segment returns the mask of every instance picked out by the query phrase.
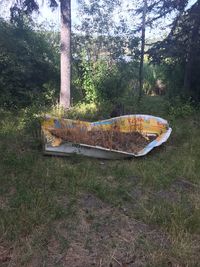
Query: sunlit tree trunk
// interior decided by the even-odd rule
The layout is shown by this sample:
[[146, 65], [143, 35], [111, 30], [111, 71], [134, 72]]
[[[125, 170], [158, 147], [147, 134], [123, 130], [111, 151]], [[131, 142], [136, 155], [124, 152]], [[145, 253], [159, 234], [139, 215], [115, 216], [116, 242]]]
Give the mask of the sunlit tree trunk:
[[143, 85], [143, 73], [144, 57], [145, 40], [146, 21], [147, 7], [147, 0], [144, 0], [144, 3], [142, 15], [142, 28], [141, 45], [141, 54], [140, 59], [139, 76], [139, 97], [141, 100], [142, 95]]
[[61, 18], [61, 53], [60, 51], [61, 55], [60, 62], [61, 66], [60, 74], [61, 72], [60, 93], [60, 105], [65, 109], [70, 107], [70, 93], [71, 73], [71, 0], [60, 0]]

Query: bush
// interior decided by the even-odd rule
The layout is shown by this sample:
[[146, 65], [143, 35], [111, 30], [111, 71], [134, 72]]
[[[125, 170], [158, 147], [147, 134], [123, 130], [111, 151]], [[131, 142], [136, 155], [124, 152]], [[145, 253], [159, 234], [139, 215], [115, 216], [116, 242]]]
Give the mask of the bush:
[[194, 104], [192, 103], [191, 99], [187, 100], [182, 99], [179, 97], [175, 97], [170, 103], [169, 101], [168, 112], [171, 117], [179, 118], [177, 117], [186, 117], [191, 115], [194, 114], [195, 110]]
[[1, 94], [0, 101], [0, 105], [6, 107], [25, 107], [31, 105], [35, 101], [39, 99], [41, 103], [51, 102], [55, 92], [55, 88], [58, 88], [59, 82], [59, 68], [58, 68], [54, 50], [52, 45], [48, 42], [44, 33], [32, 29], [30, 25], [23, 25], [17, 26], [4, 21], [0, 19], [0, 44], [1, 48], [0, 55], [0, 69], [1, 73], [0, 84], [0, 90]]

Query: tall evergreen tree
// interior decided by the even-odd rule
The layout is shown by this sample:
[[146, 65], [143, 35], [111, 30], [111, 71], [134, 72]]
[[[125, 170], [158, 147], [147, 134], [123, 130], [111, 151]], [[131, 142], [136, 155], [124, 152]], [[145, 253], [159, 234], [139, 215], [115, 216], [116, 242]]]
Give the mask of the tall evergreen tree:
[[172, 24], [171, 30], [168, 36], [163, 40], [153, 45], [148, 51], [151, 57], [153, 62], [157, 63], [161, 63], [165, 64], [165, 62], [170, 60], [171, 65], [178, 66], [182, 69], [183, 77], [180, 82], [180, 86], [184, 89], [183, 91], [184, 95], [188, 96], [192, 96], [195, 100], [200, 100], [200, 86], [199, 88], [200, 80], [199, 76], [200, 62], [200, 0], [197, 0], [189, 9], [185, 10], [178, 15], [174, 20]]
[[139, 94], [140, 98], [141, 98], [143, 87], [143, 68], [145, 49], [146, 38], [145, 37], [146, 28], [153, 28], [153, 27], [158, 20], [175, 11], [180, 15], [180, 13], [184, 12], [184, 10], [188, 2], [188, 0], [177, 1], [177, 0], [142, 0], [139, 4], [139, 8], [136, 8], [135, 13], [136, 15], [140, 15], [141, 19], [141, 22], [139, 26], [136, 30], [136, 32], [141, 32], [141, 44], [140, 57], [139, 78]]

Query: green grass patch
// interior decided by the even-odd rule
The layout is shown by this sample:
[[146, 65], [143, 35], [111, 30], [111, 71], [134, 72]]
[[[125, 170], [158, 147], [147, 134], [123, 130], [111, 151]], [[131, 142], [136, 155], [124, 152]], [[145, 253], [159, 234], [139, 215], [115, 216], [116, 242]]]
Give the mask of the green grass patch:
[[[109, 224], [101, 219], [104, 208], [107, 220], [112, 220], [112, 212], [107, 214], [107, 209], [121, 212], [122, 219], [125, 214], [130, 222], [136, 220], [149, 229], [149, 234], [153, 231], [160, 231], [169, 237], [170, 245], [162, 248], [156, 245], [152, 245], [146, 234], [140, 238], [135, 238], [136, 258], [142, 256], [147, 250], [147, 256], [142, 266], [170, 266], [166, 264], [178, 264], [182, 266], [198, 266], [199, 256], [197, 252], [197, 244], [199, 239], [200, 211], [200, 166], [199, 162], [200, 152], [199, 146], [200, 140], [200, 122], [198, 113], [182, 118], [177, 118], [166, 113], [166, 104], [163, 99], [155, 98], [151, 100], [146, 99], [144, 113], [159, 115], [170, 119], [173, 130], [172, 135], [167, 143], [161, 147], [156, 149], [144, 157], [129, 160], [111, 161], [92, 159], [73, 155], [65, 158], [43, 156], [41, 142], [28, 127], [30, 120], [26, 121], [24, 113], [15, 114], [1, 111], [0, 148], [2, 152], [0, 156], [0, 235], [3, 246], [18, 249], [20, 255], [15, 255], [19, 266], [25, 266], [36, 257], [40, 266], [51, 259], [49, 248], [53, 243], [57, 250], [62, 254], [74, 243], [76, 232], [80, 233], [81, 226], [90, 225], [99, 215], [99, 220], [95, 222], [87, 236], [80, 242], [88, 247], [95, 246], [95, 241], [90, 237], [100, 238], [95, 229], [101, 229], [103, 222], [107, 228]], [[96, 207], [86, 215], [84, 223], [80, 220], [80, 214], [84, 214], [80, 207], [80, 200], [82, 195], [91, 195], [103, 202], [102, 207]], [[54, 255], [53, 266], [61, 266], [61, 261]], [[117, 231], [124, 227], [118, 225], [116, 220]], [[110, 243], [108, 249], [112, 250], [114, 245]], [[28, 240], [28, 246], [24, 240]]]

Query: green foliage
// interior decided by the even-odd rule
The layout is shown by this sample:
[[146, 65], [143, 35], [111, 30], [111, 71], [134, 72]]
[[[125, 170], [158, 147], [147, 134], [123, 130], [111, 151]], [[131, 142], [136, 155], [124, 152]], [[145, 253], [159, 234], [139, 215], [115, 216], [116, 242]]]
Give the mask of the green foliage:
[[44, 111], [45, 111], [50, 115], [57, 117], [63, 117], [78, 120], [82, 120], [95, 121], [97, 120], [109, 118], [112, 110], [113, 106], [110, 102], [106, 101], [102, 101], [100, 102], [91, 103], [79, 102], [77, 103], [69, 109], [67, 111], [62, 109], [58, 104], [45, 109]]
[[82, 55], [81, 60], [74, 60], [74, 64], [73, 66], [74, 70], [73, 81], [74, 88], [74, 92], [76, 92], [76, 96], [79, 95], [79, 100], [77, 97], [75, 101], [80, 100], [84, 101], [87, 103], [100, 102], [105, 101], [109, 101], [115, 104], [120, 102], [123, 97], [130, 97], [137, 94], [137, 81], [138, 75], [137, 66], [138, 68], [137, 62], [127, 62], [123, 60], [110, 63], [108, 59], [100, 59], [94, 62], [88, 59], [85, 51]]
[[93, 74], [92, 67], [92, 63], [87, 60], [86, 56], [86, 52], [84, 51], [83, 51], [81, 57], [82, 78], [82, 86], [84, 93], [85, 97], [85, 101], [88, 103], [95, 102], [97, 99], [97, 92], [95, 87]]
[[173, 118], [186, 117], [190, 116], [194, 114], [196, 109], [195, 110], [194, 103], [192, 103], [191, 99], [187, 100], [181, 99], [180, 97], [176, 97], [173, 99], [174, 100], [169, 102], [169, 107], [168, 111], [170, 116]]
[[31, 26], [25, 25], [20, 26], [11, 24], [0, 19], [0, 44], [1, 48], [0, 55], [0, 72], [1, 70], [0, 87], [1, 94], [0, 101], [0, 105], [6, 107], [6, 106], [13, 107], [25, 106], [29, 105], [34, 101], [39, 101], [45, 103], [52, 102], [52, 96], [54, 96], [59, 84], [59, 72], [55, 58], [55, 53], [52, 46], [47, 40], [46, 36], [42, 32], [34, 31]]
[[186, 97], [192, 97], [197, 103], [200, 99], [200, 93], [199, 86], [200, 80], [199, 76], [200, 58], [200, 37], [199, 32], [200, 26], [200, 5], [199, 1], [194, 1], [190, 8], [184, 11], [184, 6], [182, 10], [176, 17], [173, 22], [171, 31], [165, 39], [155, 44], [150, 48], [149, 52], [154, 62], [158, 63], [162, 63], [166, 68], [167, 73], [167, 79], [169, 84], [170, 92], [171, 96], [178, 95], [183, 95]]
[[100, 99], [105, 99], [103, 100], [109, 101], [114, 104], [119, 103], [121, 98], [125, 97], [128, 94], [130, 98], [136, 90], [137, 84], [137, 79], [138, 75], [137, 70], [137, 63], [131, 63], [133, 62], [128, 63], [124, 61], [117, 62], [114, 64], [110, 65], [104, 61], [103, 61], [98, 64], [96, 68], [97, 72], [95, 77], [96, 79], [96, 84], [98, 92]]
[[114, 12], [116, 6], [119, 6], [119, 1], [117, 0], [108, 0], [99, 2], [92, 0], [87, 1], [83, 0], [79, 0], [80, 10], [80, 16], [83, 16], [83, 20], [81, 30], [86, 33], [86, 35], [92, 34], [96, 35], [98, 34], [102, 35], [106, 35], [111, 31], [115, 24], [114, 25], [113, 16], [113, 10]]
[[144, 78], [143, 89], [146, 94], [151, 94], [151, 91], [152, 93], [154, 86], [155, 88], [156, 80], [156, 70], [155, 66], [151, 65], [148, 64], [148, 62], [144, 62], [143, 70], [144, 74]]
[[[104, 76], [102, 76], [100, 80], [98, 85], [99, 87], [99, 91], [103, 99], [110, 100], [111, 102], [115, 102], [123, 93], [125, 89], [124, 84], [124, 79], [123, 74], [121, 71], [122, 69], [120, 65], [116, 64], [117, 65], [113, 65], [109, 68], [108, 66], [108, 69]], [[125, 68], [125, 63], [124, 66]]]

